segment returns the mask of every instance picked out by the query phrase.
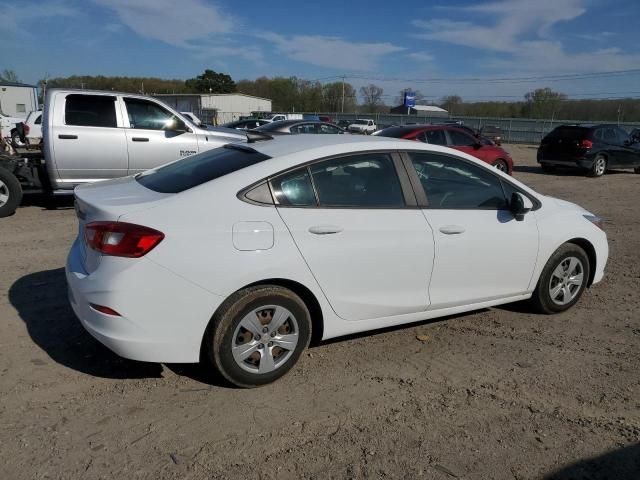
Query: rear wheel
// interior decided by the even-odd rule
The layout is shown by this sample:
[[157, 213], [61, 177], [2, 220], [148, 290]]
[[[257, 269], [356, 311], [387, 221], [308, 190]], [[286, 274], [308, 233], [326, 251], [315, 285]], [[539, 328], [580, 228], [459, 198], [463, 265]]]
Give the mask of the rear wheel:
[[502, 159], [498, 159], [493, 163], [493, 167], [497, 168], [496, 169], [505, 173], [508, 173], [508, 165], [506, 161]]
[[17, 178], [10, 172], [0, 167], [0, 218], [6, 217], [12, 215], [20, 204], [22, 197], [22, 188]]
[[308, 346], [311, 335], [311, 318], [305, 303], [293, 292], [283, 287], [266, 285], [247, 288], [232, 295], [214, 316], [206, 332], [203, 345], [208, 363], [221, 373], [227, 380], [237, 386], [249, 388], [271, 383], [288, 372], [298, 360], [303, 350]]
[[602, 176], [606, 172], [607, 166], [607, 160], [603, 155], [598, 155], [594, 160], [591, 168], [589, 172], [588, 171], [588, 176], [593, 177], [598, 177]]
[[538, 311], [548, 314], [563, 312], [571, 307], [578, 301], [587, 285], [590, 269], [588, 257], [582, 248], [574, 244], [568, 243], [561, 246], [549, 259], [542, 272], [531, 300], [534, 306]]
[[20, 135], [18, 131], [14, 129], [11, 133], [11, 143], [14, 148], [20, 148], [25, 147], [25, 142], [21, 141]]

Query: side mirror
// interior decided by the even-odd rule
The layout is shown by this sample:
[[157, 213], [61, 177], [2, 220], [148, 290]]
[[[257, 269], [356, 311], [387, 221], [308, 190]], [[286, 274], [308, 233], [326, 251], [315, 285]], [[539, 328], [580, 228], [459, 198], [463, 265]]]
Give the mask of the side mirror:
[[480, 149], [482, 146], [483, 145], [479, 142], [473, 144], [473, 148], [476, 150]]
[[184, 133], [190, 131], [190, 130], [185, 123], [181, 120], [175, 117], [174, 118], [168, 121], [166, 126], [166, 130], [179, 133]]
[[514, 216], [517, 221], [523, 221], [525, 216], [533, 207], [533, 203], [529, 198], [522, 194], [518, 192], [513, 192], [510, 203], [510, 209]]

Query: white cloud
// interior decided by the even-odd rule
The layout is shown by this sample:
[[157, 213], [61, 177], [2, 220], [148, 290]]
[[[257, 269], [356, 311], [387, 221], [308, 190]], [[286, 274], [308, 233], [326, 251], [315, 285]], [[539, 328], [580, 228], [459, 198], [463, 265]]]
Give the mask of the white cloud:
[[336, 37], [301, 35], [284, 36], [276, 33], [266, 33], [258, 35], [262, 39], [272, 42], [276, 47], [278, 51], [295, 60], [319, 66], [346, 70], [369, 71], [375, 69], [382, 58], [386, 55], [404, 50], [404, 48], [396, 46], [390, 43], [360, 43], [347, 41]]
[[27, 2], [16, 2], [0, 3], [0, 12], [2, 12], [2, 30], [14, 33], [19, 33], [27, 35], [31, 33], [28, 27], [29, 23], [42, 19], [47, 19], [57, 17], [72, 17], [78, 14], [76, 9], [72, 8], [64, 2], [56, 1], [52, 1], [44, 4]]
[[424, 63], [431, 62], [435, 59], [433, 55], [423, 52], [413, 52], [405, 55], [408, 58], [417, 62], [422, 62]]

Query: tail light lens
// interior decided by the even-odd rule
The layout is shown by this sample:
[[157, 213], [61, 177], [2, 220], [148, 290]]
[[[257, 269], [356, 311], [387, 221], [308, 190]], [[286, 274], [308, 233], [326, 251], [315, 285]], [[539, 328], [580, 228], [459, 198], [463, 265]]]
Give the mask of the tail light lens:
[[30, 127], [26, 124], [23, 125], [24, 134], [27, 135], [28, 135], [30, 131]]
[[592, 141], [587, 139], [583, 139], [580, 144], [580, 146], [581, 148], [590, 149], [593, 147], [593, 143]]
[[87, 245], [91, 248], [103, 254], [122, 257], [137, 258], [142, 257], [158, 245], [164, 238], [164, 234], [156, 230], [143, 226], [121, 222], [93, 222], [85, 225], [85, 237]]

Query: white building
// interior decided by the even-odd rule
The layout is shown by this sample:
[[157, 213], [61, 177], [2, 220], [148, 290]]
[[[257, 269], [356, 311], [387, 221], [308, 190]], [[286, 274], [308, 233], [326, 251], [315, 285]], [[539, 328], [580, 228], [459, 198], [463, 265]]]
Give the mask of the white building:
[[272, 106], [272, 100], [238, 93], [232, 93], [230, 94], [159, 94], [155, 96], [175, 109], [181, 111], [193, 112], [206, 123], [219, 124], [230, 122], [238, 119], [242, 116], [249, 116], [253, 112], [259, 111], [266, 112], [271, 112]]
[[0, 111], [8, 116], [22, 118], [26, 118], [27, 114], [34, 110], [38, 110], [38, 105], [37, 86], [11, 82], [0, 82]]

